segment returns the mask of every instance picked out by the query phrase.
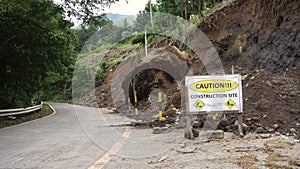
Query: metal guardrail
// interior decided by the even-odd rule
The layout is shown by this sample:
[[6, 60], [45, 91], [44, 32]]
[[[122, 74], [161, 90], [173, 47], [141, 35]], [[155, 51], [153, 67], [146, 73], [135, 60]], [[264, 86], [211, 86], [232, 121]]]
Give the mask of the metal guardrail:
[[11, 109], [4, 109], [0, 110], [0, 117], [6, 116], [10, 116], [24, 114], [39, 110], [42, 108], [43, 102], [39, 105], [25, 108]]

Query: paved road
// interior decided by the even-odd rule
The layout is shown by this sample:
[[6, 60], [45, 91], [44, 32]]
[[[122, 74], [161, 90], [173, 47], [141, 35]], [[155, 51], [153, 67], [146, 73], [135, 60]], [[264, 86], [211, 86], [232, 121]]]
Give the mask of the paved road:
[[[52, 104], [56, 111], [56, 114], [46, 118], [25, 124], [12, 127], [6, 128], [0, 130], [0, 168], [86, 168], [106, 152], [98, 146], [84, 133], [80, 124], [79, 123], [75, 110], [80, 108], [80, 106], [73, 107], [73, 105], [54, 103]], [[78, 113], [100, 112], [98, 109], [82, 107], [83, 111]]]
[[175, 143], [178, 136], [182, 136], [181, 132], [171, 132], [158, 137], [153, 135], [151, 129], [137, 129], [122, 125], [128, 123], [128, 119], [123, 116], [115, 114], [108, 114], [106, 109], [101, 109], [57, 103], [52, 104], [57, 113], [49, 117], [28, 123], [8, 128], [0, 129], [0, 168], [87, 168], [91, 166], [98, 168], [102, 166], [108, 167], [111, 165], [109, 162], [111, 155], [117, 155], [126, 158], [141, 158], [156, 155], [168, 150]]

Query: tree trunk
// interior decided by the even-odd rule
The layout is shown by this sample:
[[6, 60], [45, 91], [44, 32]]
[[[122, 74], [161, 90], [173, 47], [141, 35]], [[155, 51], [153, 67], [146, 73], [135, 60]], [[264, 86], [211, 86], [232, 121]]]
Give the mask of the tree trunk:
[[189, 1], [185, 0], [184, 11], [185, 15], [184, 18], [187, 19], [187, 6], [188, 2]]
[[202, 17], [204, 17], [204, 15], [202, 11], [204, 10], [204, 0], [198, 0], [198, 13], [201, 14]]
[[10, 102], [13, 106], [16, 100], [17, 93], [19, 92], [19, 85], [18, 87], [19, 83], [17, 79], [14, 84], [15, 85], [14, 90], [15, 88], [13, 96]]

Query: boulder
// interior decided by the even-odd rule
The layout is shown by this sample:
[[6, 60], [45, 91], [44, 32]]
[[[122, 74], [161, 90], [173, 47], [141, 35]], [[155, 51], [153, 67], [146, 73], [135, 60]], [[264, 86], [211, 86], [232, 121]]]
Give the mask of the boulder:
[[154, 127], [153, 130], [153, 134], [161, 134], [167, 131], [168, 129], [168, 127]]
[[224, 131], [220, 130], [208, 130], [210, 131], [206, 131], [206, 135], [208, 139], [223, 139], [224, 137]]
[[264, 128], [262, 127], [258, 127], [257, 129], [256, 127], [256, 132], [259, 133], [263, 133], [264, 132]]

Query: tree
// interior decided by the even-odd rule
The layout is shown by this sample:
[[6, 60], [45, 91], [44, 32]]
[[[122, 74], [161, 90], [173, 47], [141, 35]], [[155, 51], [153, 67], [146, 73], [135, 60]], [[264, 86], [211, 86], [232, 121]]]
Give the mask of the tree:
[[210, 8], [214, 7], [217, 3], [224, 1], [222, 0], [157, 0], [157, 3], [158, 11], [161, 12], [172, 14], [178, 16], [180, 16], [185, 19], [189, 19], [190, 15], [194, 14], [197, 15], [202, 15], [203, 17], [203, 11], [206, 10], [206, 6]]
[[90, 20], [80, 25], [79, 28], [76, 29], [76, 34], [79, 40], [77, 44], [76, 45], [75, 51], [79, 53], [82, 49], [88, 39], [97, 31], [102, 27], [105, 25], [106, 25], [112, 21], [110, 21], [107, 19], [106, 14], [101, 14], [103, 15], [91, 17]]
[[[46, 79], [51, 79], [52, 84], [56, 84], [55, 89], [63, 85], [56, 83], [66, 81], [62, 78], [70, 71], [69, 68], [74, 59], [74, 55], [73, 51], [76, 40], [74, 32], [71, 28], [73, 24], [65, 20], [65, 13], [63, 9], [57, 6], [50, 0], [0, 0], [0, 52], [0, 79], [0, 89], [1, 97], [0, 108], [17, 107], [21, 107], [30, 105], [31, 100], [36, 92], [42, 89]], [[52, 89], [46, 89], [50, 91]]]
[[66, 12], [68, 17], [70, 18], [72, 17], [76, 17], [76, 19], [81, 20], [85, 23], [86, 21], [89, 25], [89, 20], [90, 22], [92, 17], [99, 16], [99, 13], [96, 12], [103, 11], [104, 8], [111, 5], [112, 4], [119, 1], [120, 0], [62, 0], [63, 3], [60, 4], [60, 8], [61, 6], [65, 11]]

